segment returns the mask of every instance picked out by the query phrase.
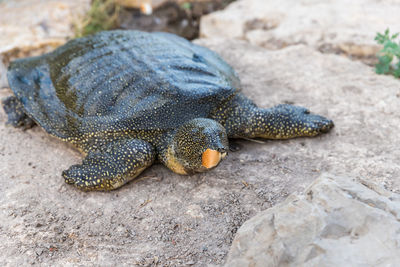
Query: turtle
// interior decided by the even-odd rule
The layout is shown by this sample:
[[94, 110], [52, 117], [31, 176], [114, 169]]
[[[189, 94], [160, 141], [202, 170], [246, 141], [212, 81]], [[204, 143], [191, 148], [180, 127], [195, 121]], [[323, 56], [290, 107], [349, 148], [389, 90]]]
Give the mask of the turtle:
[[229, 152], [229, 138], [246, 138], [285, 139], [303, 136], [314, 136], [327, 132], [334, 126], [333, 121], [299, 106], [282, 104], [269, 108], [260, 108], [242, 93], [240, 80], [234, 69], [215, 52], [173, 34], [158, 32], [151, 33], [139, 31], [113, 30], [71, 40], [51, 52], [41, 56], [18, 59], [10, 63], [7, 74], [10, 87], [14, 94], [3, 100], [3, 107], [8, 117], [7, 124], [27, 129], [37, 124], [51, 135], [75, 145], [85, 156], [80, 164], [73, 165], [61, 173], [66, 182], [84, 190], [112, 190], [120, 187], [133, 179], [155, 162], [161, 163], [177, 174], [188, 175], [214, 169]]

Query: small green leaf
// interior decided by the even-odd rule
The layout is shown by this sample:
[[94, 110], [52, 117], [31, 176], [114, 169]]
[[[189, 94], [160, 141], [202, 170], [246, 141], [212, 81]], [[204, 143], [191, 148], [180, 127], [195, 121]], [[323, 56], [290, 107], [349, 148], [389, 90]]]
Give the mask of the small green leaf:
[[186, 10], [190, 10], [192, 6], [193, 5], [189, 2], [185, 2], [181, 5], [182, 9]]
[[393, 55], [389, 54], [387, 54], [379, 58], [379, 62], [380, 62], [384, 64], [389, 64], [391, 63], [393, 59]]
[[398, 44], [390, 41], [387, 41], [384, 45], [384, 49], [389, 51], [398, 49]]
[[[400, 78], [400, 44], [395, 40], [399, 37], [400, 33], [396, 33], [391, 35], [388, 27], [384, 32], [384, 34], [380, 33], [376, 33], [375, 39], [377, 43], [383, 45], [383, 49], [378, 52], [378, 56], [379, 62], [375, 67], [376, 73], [381, 74], [390, 74], [396, 77]], [[392, 62], [394, 58], [397, 58], [397, 64], [393, 66]]]
[[389, 72], [389, 69], [387, 65], [383, 65], [378, 63], [376, 66], [375, 70], [377, 74], [385, 74]]
[[385, 74], [390, 72], [390, 64], [393, 58], [394, 57], [389, 55], [386, 55], [379, 57], [379, 62], [376, 66], [376, 73], [381, 74]]
[[396, 78], [400, 78], [400, 60], [395, 66], [394, 71], [393, 69], [393, 74]]
[[379, 33], [378, 32], [375, 38], [375, 39], [379, 44], [383, 44], [385, 40], [384, 35], [383, 35]]

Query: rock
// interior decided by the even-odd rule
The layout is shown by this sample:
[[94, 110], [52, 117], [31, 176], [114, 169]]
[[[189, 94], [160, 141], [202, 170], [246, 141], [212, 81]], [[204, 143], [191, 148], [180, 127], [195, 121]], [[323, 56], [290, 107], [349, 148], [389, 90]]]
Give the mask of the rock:
[[78, 20], [88, 9], [90, 5], [90, 0], [16, 0], [0, 1], [0, 8], [1, 12], [0, 21], [0, 54], [7, 63], [11, 58], [38, 55], [47, 52], [64, 43], [66, 40], [74, 35], [73, 28], [73, 24], [78, 22]]
[[302, 1], [292, 0], [284, 1], [274, 0], [266, 2], [265, 0], [241, 0], [231, 4], [225, 10], [213, 13], [202, 18], [200, 28], [202, 37], [211, 38], [220, 37], [244, 39], [254, 44], [273, 49], [281, 48], [289, 45], [300, 44], [305, 44], [326, 52], [341, 52], [360, 57], [374, 56], [380, 48], [374, 40], [376, 32], [382, 32], [389, 27], [395, 31], [400, 28], [398, 17], [400, 13], [400, 0], [387, 1], [384, 5], [381, 0], [362, 0], [348, 1], [344, 0], [332, 1]]
[[400, 262], [400, 195], [383, 190], [375, 190], [373, 185], [368, 187], [368, 183], [362, 184], [348, 177], [338, 177], [334, 175], [324, 175], [318, 179], [302, 194], [295, 194], [290, 196], [282, 203], [258, 214], [243, 224], [238, 231], [228, 256], [226, 266], [355, 266], [398, 266]]

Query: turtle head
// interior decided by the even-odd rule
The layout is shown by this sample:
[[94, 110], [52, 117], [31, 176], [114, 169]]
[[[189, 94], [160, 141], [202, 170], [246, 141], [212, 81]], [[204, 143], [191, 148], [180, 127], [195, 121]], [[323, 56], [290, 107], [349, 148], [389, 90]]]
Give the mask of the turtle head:
[[228, 138], [224, 127], [214, 120], [201, 118], [196, 118], [185, 123], [176, 130], [168, 147], [167, 151], [163, 156], [162, 160], [165, 164], [168, 167], [175, 172], [181, 174], [190, 174], [196, 172], [202, 172], [216, 167], [222, 159], [226, 156], [228, 148]]

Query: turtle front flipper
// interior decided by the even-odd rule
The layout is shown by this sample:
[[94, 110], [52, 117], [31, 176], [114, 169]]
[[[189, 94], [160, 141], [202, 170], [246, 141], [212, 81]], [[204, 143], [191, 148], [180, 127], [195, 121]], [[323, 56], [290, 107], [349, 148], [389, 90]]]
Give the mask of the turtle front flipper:
[[334, 126], [333, 121], [317, 114], [312, 114], [307, 108], [285, 104], [281, 104], [269, 109], [257, 109], [250, 120], [250, 129], [251, 137], [259, 137], [269, 139], [286, 139], [298, 137], [312, 137], [329, 131]]
[[31, 119], [25, 112], [22, 106], [22, 105], [15, 96], [10, 96], [2, 100], [2, 102], [4, 110], [8, 117], [7, 124], [24, 129], [25, 130], [33, 127], [35, 124], [34, 120]]
[[327, 132], [334, 126], [333, 121], [322, 116], [310, 113], [306, 108], [298, 106], [283, 104], [267, 109], [259, 108], [250, 100], [243, 95], [239, 94], [229, 103], [230, 107], [227, 110], [227, 118], [218, 113], [214, 114], [215, 119], [225, 125], [226, 130], [230, 138], [257, 138], [257, 137], [269, 139], [286, 139], [305, 136], [310, 137]]
[[125, 184], [140, 174], [141, 172], [152, 164], [155, 158], [155, 152], [153, 146], [147, 142], [135, 139], [129, 140], [120, 140], [111, 142], [101, 148], [101, 149], [89, 152], [81, 164], [72, 166], [67, 170], [62, 173], [66, 183], [74, 185], [80, 189], [87, 191], [92, 190], [113, 190]]

